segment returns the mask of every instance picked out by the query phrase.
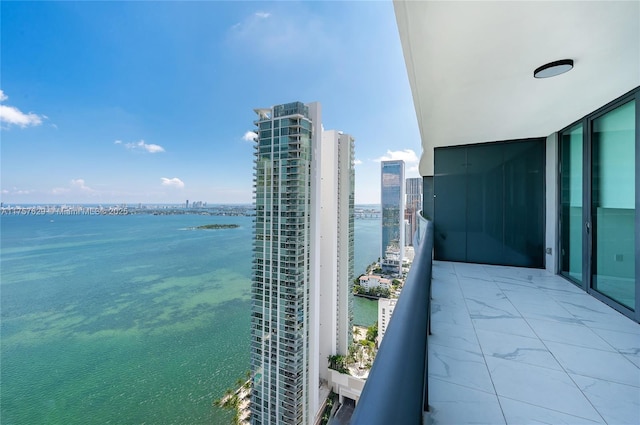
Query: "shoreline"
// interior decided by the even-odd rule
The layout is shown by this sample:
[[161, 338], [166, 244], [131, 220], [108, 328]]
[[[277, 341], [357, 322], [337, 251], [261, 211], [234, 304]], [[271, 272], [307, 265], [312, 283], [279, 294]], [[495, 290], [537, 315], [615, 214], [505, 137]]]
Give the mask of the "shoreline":
[[373, 300], [378, 300], [382, 298], [386, 299], [389, 297], [379, 297], [371, 295], [362, 294], [358, 294], [354, 293], [353, 295], [358, 297], [365, 298]]

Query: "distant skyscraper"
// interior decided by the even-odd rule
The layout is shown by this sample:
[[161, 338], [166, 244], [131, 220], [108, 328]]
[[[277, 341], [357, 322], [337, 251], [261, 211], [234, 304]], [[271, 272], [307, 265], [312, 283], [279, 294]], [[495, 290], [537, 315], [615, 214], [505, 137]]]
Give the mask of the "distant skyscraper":
[[422, 178], [406, 178], [406, 199], [405, 218], [409, 224], [409, 229], [406, 236], [405, 245], [409, 246], [413, 244], [413, 237], [417, 228], [417, 222], [416, 215], [422, 208]]
[[345, 354], [350, 338], [350, 290], [353, 276], [353, 138], [348, 135], [322, 131], [320, 104], [296, 102], [257, 110], [254, 189], [256, 214], [253, 245], [254, 257], [252, 288], [252, 334], [251, 363], [254, 376], [251, 403], [251, 423], [256, 424], [313, 424], [319, 415], [321, 378], [326, 380], [328, 363], [327, 358], [330, 354]]
[[381, 196], [382, 218], [382, 250], [381, 254], [383, 270], [386, 269], [401, 272], [402, 262], [404, 255], [404, 161], [399, 160], [393, 161], [383, 161], [381, 164]]

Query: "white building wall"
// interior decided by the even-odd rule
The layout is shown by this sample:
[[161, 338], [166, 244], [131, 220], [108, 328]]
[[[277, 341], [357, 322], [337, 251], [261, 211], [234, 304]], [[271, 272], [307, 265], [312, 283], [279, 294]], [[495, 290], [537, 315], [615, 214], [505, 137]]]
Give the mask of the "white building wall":
[[351, 186], [351, 152], [352, 136], [333, 130], [323, 131], [322, 142], [321, 175], [319, 179], [321, 187], [321, 202], [319, 208], [321, 220], [320, 239], [320, 249], [321, 261], [320, 266], [319, 305], [321, 313], [319, 320], [319, 350], [320, 378], [328, 381], [328, 355], [346, 354], [351, 337], [349, 306], [350, 289], [349, 250], [349, 220], [350, 216], [349, 205]]
[[320, 344], [319, 348], [320, 374], [321, 379], [328, 380], [328, 370], [326, 366], [328, 357], [336, 352], [336, 337], [335, 330], [337, 326], [337, 310], [336, 306], [337, 288], [336, 284], [338, 261], [336, 257], [337, 249], [337, 217], [336, 213], [338, 205], [337, 193], [338, 189], [338, 174], [335, 160], [337, 156], [338, 134], [335, 130], [322, 132], [322, 157], [321, 162], [322, 172], [319, 181], [321, 188], [321, 202], [319, 206], [321, 227], [320, 242], [321, 256], [322, 260], [320, 266], [320, 310], [322, 314], [320, 318], [319, 336]]
[[390, 321], [397, 302], [397, 299], [380, 298], [378, 302], [378, 343], [380, 344], [383, 338]]

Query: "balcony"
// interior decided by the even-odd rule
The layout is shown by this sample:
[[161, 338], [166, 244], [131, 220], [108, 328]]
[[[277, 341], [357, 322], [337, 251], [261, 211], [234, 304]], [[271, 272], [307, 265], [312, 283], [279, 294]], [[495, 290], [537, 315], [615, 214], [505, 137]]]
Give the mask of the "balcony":
[[[350, 424], [374, 424], [395, 423], [464, 424], [581, 423], [640, 424], [640, 326], [558, 276], [536, 269], [443, 262], [430, 262], [431, 249], [419, 251]], [[417, 323], [411, 318], [423, 317], [428, 305], [409, 301], [416, 293], [412, 286], [419, 287], [426, 293], [429, 281], [419, 274], [432, 273], [430, 315], [431, 334], [425, 343], [419, 338], [430, 322]], [[413, 333], [408, 329], [419, 328]]]

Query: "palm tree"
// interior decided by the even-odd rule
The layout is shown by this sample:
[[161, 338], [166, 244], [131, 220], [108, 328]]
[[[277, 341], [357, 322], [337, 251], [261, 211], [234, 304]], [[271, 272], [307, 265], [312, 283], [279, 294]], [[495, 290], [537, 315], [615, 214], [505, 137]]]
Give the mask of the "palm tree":
[[361, 332], [360, 328], [356, 327], [353, 328], [355, 328], [353, 333], [354, 333], [355, 338], [356, 337], [360, 337], [361, 336]]

